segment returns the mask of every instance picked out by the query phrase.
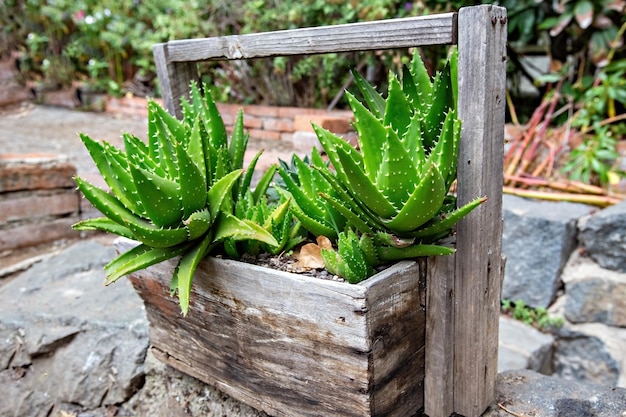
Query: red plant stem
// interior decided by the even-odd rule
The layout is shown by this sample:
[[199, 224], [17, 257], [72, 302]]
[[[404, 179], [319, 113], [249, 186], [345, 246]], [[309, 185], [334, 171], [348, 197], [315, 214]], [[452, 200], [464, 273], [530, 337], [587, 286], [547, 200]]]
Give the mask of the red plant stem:
[[[531, 174], [532, 177], [536, 177], [540, 176], [542, 172], [546, 169], [550, 162], [550, 158], [548, 157], [549, 158], [544, 158], [539, 165], [535, 168]], [[547, 144], [547, 147], [551, 149], [552, 148], [551, 144]]]
[[617, 115], [603, 120], [599, 123], [599, 126], [603, 126], [608, 124], [623, 120], [626, 120], [626, 113], [622, 113], [624, 114]]
[[558, 152], [559, 146], [552, 143], [549, 147], [549, 151], [548, 155], [546, 159], [545, 177], [551, 177], [553, 172], [555, 163], [556, 155]]
[[517, 154], [519, 154], [519, 148], [518, 144], [523, 137], [522, 143], [529, 141], [533, 134], [538, 124], [542, 118], [544, 114], [544, 110], [548, 103], [547, 101], [543, 101], [535, 110], [529, 121], [526, 125], [526, 130], [524, 134], [518, 135], [512, 144], [505, 158], [505, 162], [515, 163], [510, 161], [515, 155], [517, 150]]
[[527, 123], [528, 129], [526, 132], [520, 145], [518, 140], [511, 148], [507, 154], [505, 161], [507, 164], [505, 173], [509, 175], [513, 174], [516, 170], [524, 151], [528, 145], [533, 136], [538, 124], [544, 115], [544, 111], [549, 102], [550, 101], [543, 101], [534, 112], [528, 124]]
[[511, 118], [511, 120], [515, 126], [519, 126], [520, 125], [519, 120], [517, 116], [516, 110], [513, 103], [511, 96], [508, 90], [506, 92], [506, 98], [507, 104]]
[[534, 136], [534, 140], [530, 146], [522, 156], [521, 163], [518, 167], [517, 173], [525, 172], [532, 161], [534, 160], [537, 148], [544, 138], [550, 121], [560, 98], [560, 89], [562, 85], [562, 80], [559, 80], [554, 93], [549, 102], [550, 104], [543, 118], [543, 122]]

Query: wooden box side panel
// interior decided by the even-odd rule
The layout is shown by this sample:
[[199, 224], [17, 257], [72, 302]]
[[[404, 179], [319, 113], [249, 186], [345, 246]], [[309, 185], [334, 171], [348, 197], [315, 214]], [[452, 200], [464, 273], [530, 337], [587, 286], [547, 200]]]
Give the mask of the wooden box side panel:
[[133, 274], [131, 281], [144, 300], [151, 327], [151, 341], [160, 359], [182, 371], [217, 387], [235, 398], [275, 416], [370, 416], [369, 370], [372, 355], [366, 320], [367, 307], [364, 287], [316, 280], [292, 278], [287, 274], [230, 261], [208, 259], [202, 263], [194, 279], [190, 311], [187, 317], [182, 318], [176, 299], [169, 296], [169, 278], [174, 267], [174, 262], [167, 262]]
[[397, 264], [380, 274], [369, 283], [367, 295], [369, 304], [368, 323], [370, 338], [373, 342], [371, 370], [372, 416], [390, 416], [404, 417], [416, 415], [423, 410], [424, 403], [425, 353], [426, 296], [425, 277], [425, 262], [405, 261]]

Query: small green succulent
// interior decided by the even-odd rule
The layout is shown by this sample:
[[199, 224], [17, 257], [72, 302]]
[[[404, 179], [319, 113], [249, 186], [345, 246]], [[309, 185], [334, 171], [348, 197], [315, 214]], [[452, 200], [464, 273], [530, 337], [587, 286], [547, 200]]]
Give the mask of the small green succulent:
[[[139, 241], [139, 245], [121, 255], [105, 266], [108, 285], [125, 275], [177, 256], [181, 257], [172, 277], [172, 291], [177, 292], [183, 314], [188, 312], [192, 278], [200, 260], [212, 251], [220, 249], [225, 241], [254, 240], [273, 247], [280, 244], [266, 228], [251, 220], [238, 218], [234, 212], [239, 197], [257, 192], [250, 189], [253, 170], [259, 155], [255, 157], [244, 176], [243, 163], [248, 138], [243, 129], [243, 113], [239, 113], [229, 142], [225, 126], [210, 93], [202, 95], [198, 86], [192, 84], [190, 100], [183, 100], [184, 118], [178, 121], [154, 101], [148, 103], [148, 144], [129, 134], [123, 134], [124, 149], [118, 149], [106, 142], [98, 142], [85, 135], [80, 136], [111, 192], [106, 192], [80, 178], [75, 179], [82, 194], [105, 216], [82, 221], [72, 226], [78, 230], [101, 230]], [[262, 185], [260, 190], [265, 191], [266, 186]]]
[[337, 250], [322, 248], [320, 252], [326, 268], [329, 272], [344, 278], [351, 283], [357, 283], [367, 278], [375, 273], [374, 266], [378, 264], [378, 258], [372, 237], [370, 235], [364, 234], [359, 237], [352, 229], [349, 228], [339, 234], [337, 246]]
[[293, 219], [290, 199], [282, 196], [279, 201], [269, 201], [267, 191], [278, 165], [273, 165], [266, 171], [253, 193], [248, 188], [237, 200], [235, 206], [234, 213], [237, 218], [249, 220], [260, 225], [275, 238], [277, 244], [269, 244], [263, 241], [251, 240], [236, 241], [235, 239], [227, 239], [224, 243], [224, 250], [229, 257], [236, 259], [241, 258], [242, 254], [257, 256], [262, 253], [274, 255], [289, 251], [305, 240], [305, 236], [300, 227], [300, 222]]
[[282, 162], [278, 169], [284, 188], [278, 188], [279, 192], [294, 201], [292, 208], [293, 214], [301, 223], [303, 227], [315, 236], [325, 236], [331, 239], [336, 239], [347, 223], [345, 217], [326, 199], [320, 198], [320, 192], [336, 198], [340, 197], [327, 179], [330, 174], [327, 162], [324, 161], [317, 148], [313, 148], [309, 164], [308, 157], [304, 160], [295, 155], [292, 156], [291, 167]]
[[[362, 259], [369, 259], [370, 266], [399, 259], [423, 256], [452, 254], [454, 249], [435, 242], [450, 234], [455, 223], [481, 204], [486, 198], [478, 198], [460, 208], [456, 208], [456, 198], [448, 193], [455, 180], [461, 124], [456, 111], [456, 53], [453, 53], [444, 70], [431, 80], [418, 54], [414, 55], [410, 68], [404, 67], [402, 81], [390, 71], [388, 93], [385, 99], [358, 73], [354, 74], [357, 85], [363, 97], [363, 103], [348, 92], [347, 97], [354, 115], [354, 124], [358, 137], [358, 149], [352, 146], [342, 138], [316, 125], [312, 125], [333, 169], [314, 160], [309, 167], [298, 166], [298, 181], [288, 181], [288, 172], [279, 171], [300, 212], [299, 217], [305, 227], [314, 220], [323, 223], [321, 214], [326, 206], [334, 209], [333, 224], [344, 225], [361, 234], [361, 239], [352, 231], [329, 236], [338, 238], [337, 262], [326, 252], [325, 259], [330, 269], [339, 269], [332, 264], [350, 263], [354, 260], [355, 264], [344, 269], [356, 271], [374, 271], [361, 266], [361, 257], [355, 253], [362, 239], [371, 240], [374, 252]], [[323, 233], [323, 229], [319, 229], [312, 233]]]

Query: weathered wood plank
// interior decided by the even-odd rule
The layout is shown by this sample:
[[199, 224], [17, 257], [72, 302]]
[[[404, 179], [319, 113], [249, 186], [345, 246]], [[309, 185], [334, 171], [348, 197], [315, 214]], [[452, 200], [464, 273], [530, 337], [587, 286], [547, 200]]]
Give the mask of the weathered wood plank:
[[199, 80], [197, 65], [192, 62], [173, 62], [169, 57], [167, 43], [153, 45], [153, 53], [158, 78], [160, 83], [161, 93], [164, 100], [164, 108], [171, 114], [175, 115], [180, 118], [182, 114], [180, 99], [183, 97], [189, 98], [189, 91], [191, 82]]
[[507, 28], [506, 8], [484, 5], [460, 9], [458, 19], [459, 83], [459, 115], [463, 122], [458, 169], [458, 197], [460, 205], [479, 196], [488, 196], [488, 201], [458, 224], [455, 290], [454, 412], [468, 416], [479, 416], [494, 398], [497, 370], [498, 334], [502, 265], [501, 251], [502, 219], [503, 149], [504, 143], [506, 40]]
[[[418, 365], [423, 362], [424, 342], [423, 312], [419, 307], [421, 297], [416, 262], [402, 262], [357, 286], [281, 272], [233, 261], [210, 258], [202, 262], [194, 278], [190, 310], [186, 318], [181, 317], [177, 300], [169, 296], [169, 280], [175, 261], [169, 261], [131, 275], [131, 281], [145, 303], [150, 326], [150, 338], [156, 355], [166, 363], [222, 390], [226, 393], [274, 416], [410, 416], [422, 409], [423, 369]], [[128, 249], [129, 242], [119, 241], [118, 249]]]
[[430, 417], [448, 417], [454, 412], [454, 326], [455, 296], [454, 292], [455, 276], [456, 254], [449, 256], [428, 258], [427, 265], [426, 341], [424, 411]]
[[364, 281], [368, 286], [367, 297], [369, 309], [367, 314], [368, 320], [369, 340], [373, 341], [370, 384], [372, 394], [371, 415], [403, 417], [412, 416], [419, 410], [423, 409], [424, 399], [423, 383], [424, 375], [424, 348], [415, 349], [425, 344], [425, 326], [426, 316], [423, 301], [425, 297], [425, 283], [420, 280], [420, 264], [404, 261], [368, 280]]
[[277, 31], [263, 33], [171, 41], [153, 46], [153, 53], [156, 62], [157, 72], [161, 85], [165, 108], [172, 114], [181, 117], [180, 98], [188, 96], [189, 85], [192, 80], [197, 80], [197, 71], [194, 61], [245, 59], [280, 56], [314, 54], [409, 47], [442, 44], [451, 44], [456, 42], [456, 13], [443, 13], [437, 15], [392, 19], [379, 21]]
[[437, 15], [392, 19], [380, 21], [305, 28], [270, 32], [199, 39], [177, 40], [168, 42], [169, 60], [174, 61], [199, 61], [221, 59], [246, 59], [266, 57], [356, 51], [397, 48], [427, 45], [450, 44], [455, 42], [455, 13], [445, 13]]

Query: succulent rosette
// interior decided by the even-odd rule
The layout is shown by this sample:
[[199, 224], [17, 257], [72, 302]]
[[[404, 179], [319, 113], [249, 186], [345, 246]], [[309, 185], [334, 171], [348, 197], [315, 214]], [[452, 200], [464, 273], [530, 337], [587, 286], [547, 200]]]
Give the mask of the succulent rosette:
[[[455, 181], [461, 126], [456, 110], [456, 53], [452, 54], [445, 68], [431, 80], [421, 59], [416, 52], [409, 67], [404, 67], [402, 79], [390, 72], [386, 99], [358, 73], [353, 73], [364, 102], [347, 91], [347, 98], [354, 115], [354, 126], [358, 136], [358, 147], [354, 147], [341, 137], [313, 124], [314, 129], [333, 169], [315, 159], [310, 167], [299, 167], [299, 181], [290, 181], [286, 171], [279, 170], [297, 206], [295, 213], [303, 224], [315, 234], [324, 234], [325, 230], [342, 223], [353, 232], [335, 228], [330, 235], [338, 238], [338, 251], [323, 249], [322, 253], [327, 268], [355, 282], [373, 274], [372, 266], [395, 260], [423, 256], [452, 254], [455, 249], [435, 243], [451, 233], [456, 222], [484, 202], [486, 198], [478, 198], [461, 207], [456, 208], [456, 199], [449, 191]], [[320, 216], [328, 206], [337, 213], [329, 223]], [[328, 184], [328, 191], [320, 191], [319, 185], [323, 180]]]
[[[104, 216], [82, 221], [73, 226], [79, 230], [101, 230], [138, 241], [138, 245], [105, 265], [107, 285], [130, 273], [176, 256], [181, 256], [172, 278], [172, 291], [177, 292], [183, 313], [188, 312], [192, 278], [200, 260], [225, 242], [252, 240], [262, 242], [272, 248], [279, 245], [270, 230], [251, 220], [238, 218], [234, 213], [237, 199], [249, 192], [256, 156], [244, 175], [243, 162], [248, 138], [243, 129], [243, 113], [239, 112], [230, 141], [224, 124], [210, 93], [202, 95], [199, 88], [193, 84], [189, 100], [183, 100], [184, 118], [178, 121], [153, 100], [148, 105], [148, 139], [147, 143], [129, 134], [123, 134], [124, 149], [119, 149], [106, 142], [98, 142], [85, 135], [80, 136], [110, 190], [105, 191], [80, 178], [75, 178], [79, 190]], [[265, 191], [274, 170], [269, 170], [255, 191], [257, 202]]]

